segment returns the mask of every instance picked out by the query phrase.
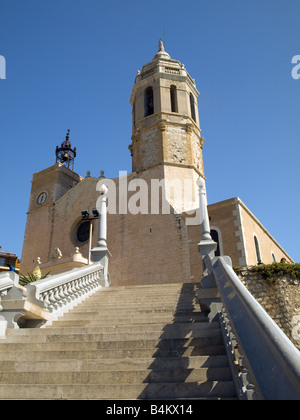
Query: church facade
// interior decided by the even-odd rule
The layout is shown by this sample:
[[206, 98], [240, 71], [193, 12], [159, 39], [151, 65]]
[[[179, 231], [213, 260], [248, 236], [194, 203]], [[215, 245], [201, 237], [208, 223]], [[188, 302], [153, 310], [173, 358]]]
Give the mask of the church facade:
[[[53, 273], [90, 263], [90, 250], [97, 242], [97, 203], [99, 199], [99, 188], [104, 183], [108, 188], [108, 247], [111, 255], [109, 266], [111, 285], [175, 283], [199, 282], [202, 274], [202, 261], [197, 247], [201, 237], [197, 178], [205, 178], [202, 151], [204, 144], [199, 122], [198, 103], [199, 92], [194, 81], [180, 62], [171, 58], [160, 41], [158, 51], [151, 62], [147, 63], [137, 75], [130, 100], [132, 107], [132, 142], [129, 147], [132, 158], [132, 174], [121, 173], [117, 179], [96, 178], [89, 176], [83, 178], [72, 170], [77, 149], [72, 149], [68, 133], [61, 147], [57, 147], [57, 161], [53, 166], [33, 175], [28, 214], [23, 247], [21, 273], [31, 272], [39, 264], [42, 270]], [[239, 198], [234, 198], [208, 206], [212, 237], [218, 244], [217, 255], [230, 255], [234, 266], [242, 266], [279, 261], [283, 258], [293, 261]]]

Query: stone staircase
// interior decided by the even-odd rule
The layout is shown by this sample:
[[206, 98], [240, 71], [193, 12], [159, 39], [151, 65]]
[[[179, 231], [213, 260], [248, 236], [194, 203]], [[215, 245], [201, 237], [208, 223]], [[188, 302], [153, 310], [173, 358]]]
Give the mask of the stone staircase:
[[209, 325], [196, 300], [197, 285], [189, 284], [164, 285], [131, 286], [106, 288], [97, 292], [50, 326], [40, 329], [30, 329], [8, 330], [6, 339], [0, 341], [0, 399], [113, 399], [117, 400], [156, 399], [235, 399], [235, 392], [220, 329], [217, 322]]

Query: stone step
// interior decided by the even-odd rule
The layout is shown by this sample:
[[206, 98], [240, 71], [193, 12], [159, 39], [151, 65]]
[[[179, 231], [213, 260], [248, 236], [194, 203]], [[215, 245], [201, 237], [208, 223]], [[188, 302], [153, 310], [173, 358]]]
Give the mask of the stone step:
[[[128, 330], [124, 328], [120, 328], [116, 325], [116, 330], [111, 329], [107, 331], [102, 327], [95, 325], [96, 326], [78, 327], [66, 326], [54, 327], [54, 326], [45, 328], [28, 330], [28, 329], [11, 330], [7, 332], [8, 341], [11, 337], [32, 336], [39, 335], [43, 336], [58, 335], [64, 335], [77, 334], [81, 335], [90, 334], [97, 334], [101, 335], [101, 340], [106, 341], [141, 339], [151, 337], [151, 339], [178, 339], [206, 337], [218, 336], [222, 333], [218, 327], [219, 323], [211, 323], [208, 328], [205, 323], [184, 324], [178, 323], [180, 324], [171, 324], [163, 329], [157, 329], [154, 331], [137, 330], [137, 327], [130, 333], [131, 326], [127, 326]], [[3, 344], [5, 344], [5, 340], [3, 340]]]
[[[53, 321], [52, 325], [47, 326], [47, 328], [42, 328], [38, 331], [46, 331], [52, 334], [53, 329], [58, 329], [57, 322], [61, 322], [65, 321], [69, 323], [71, 321], [75, 322], [80, 321], [81, 325], [70, 327], [72, 333], [75, 328], [79, 329], [79, 332], [85, 328], [89, 328], [93, 327], [93, 324], [91, 327], [90, 320], [95, 326], [97, 332], [104, 328], [111, 328], [111, 331], [115, 331], [112, 329], [117, 326], [119, 330], [126, 326], [131, 327], [145, 325], [151, 325], [152, 323], [150, 317], [139, 319], [130, 319], [130, 321], [124, 318], [118, 318], [107, 320], [102, 319], [95, 321], [94, 318], [91, 320], [87, 318], [81, 321], [77, 317], [73, 318], [72, 316], [67, 318], [61, 316], [57, 321]], [[164, 320], [160, 318], [153, 319], [153, 321], [157, 326], [161, 321], [164, 326], [167, 325], [174, 325], [187, 324], [195, 326], [201, 324], [209, 329], [209, 325], [206, 319], [198, 318], [194, 319], [189, 317], [179, 317], [179, 321], [171, 319]], [[31, 330], [27, 330], [27, 333], [25, 334], [18, 330], [11, 330], [7, 332], [6, 340], [10, 341], [11, 337], [16, 337], [19, 335], [35, 335], [35, 331]], [[88, 322], [87, 326], [85, 321]], [[2, 341], [0, 338], [0, 344]]]
[[107, 351], [113, 352], [122, 349], [149, 349], [156, 355], [168, 352], [169, 356], [188, 355], [193, 355], [202, 354], [204, 348], [223, 345], [222, 336], [218, 335], [219, 336], [207, 337], [199, 339], [173, 340], [143, 340], [121, 341], [102, 341], [99, 336], [93, 336], [91, 341], [75, 341], [75, 339], [69, 341], [57, 335], [57, 340], [49, 341], [39, 341], [35, 340], [19, 342], [12, 342], [4, 344], [0, 347], [0, 354], [10, 352], [27, 351], [88, 351], [92, 350]]
[[102, 305], [97, 303], [90, 303], [84, 307], [80, 305], [81, 308], [92, 310], [103, 313], [107, 311], [117, 311], [118, 313], [121, 311], [138, 312], [136, 313], [145, 312], [153, 313], [158, 312], [185, 312], [189, 311], [194, 312], [200, 312], [200, 306], [193, 306], [193, 307], [185, 305], [173, 305], [168, 302], [163, 305], [147, 305], [139, 304], [141, 305], [134, 304], [127, 306], [120, 304], [116, 304], [109, 306]]
[[188, 292], [174, 291], [173, 292], [167, 291], [159, 291], [161, 290], [154, 291], [142, 292], [138, 293], [135, 291], [131, 291], [128, 293], [119, 293], [115, 294], [105, 293], [103, 291], [99, 290], [88, 298], [85, 302], [91, 299], [91, 301], [114, 301], [116, 302], [125, 300], [146, 300], [150, 295], [154, 302], [156, 299], [160, 300], [163, 298], [167, 300], [175, 301], [197, 300], [199, 299], [197, 294], [200, 290]]
[[90, 309], [88, 310], [93, 310], [100, 313], [104, 313], [107, 311], [125, 311], [134, 312], [137, 310], [140, 312], [146, 311], [149, 312], [154, 311], [152, 312], [159, 311], [174, 311], [172, 312], [190, 311], [194, 312], [196, 311], [200, 312], [200, 305], [183, 304], [179, 305], [171, 305], [168, 301], [168, 304], [160, 305], [154, 305], [141, 303], [137, 304], [132, 303], [124, 304], [126, 303], [109, 305], [105, 304], [92, 304], [86, 305], [85, 310]]
[[97, 300], [110, 301], [117, 301], [129, 299], [145, 299], [149, 296], [155, 299], [159, 299], [163, 298], [169, 300], [173, 300], [175, 299], [179, 301], [190, 300], [198, 300], [198, 296], [197, 294], [199, 290], [195, 291], [188, 292], [174, 291], [173, 292], [167, 291], [159, 291], [161, 290], [154, 291], [142, 292], [138, 293], [135, 291], [130, 291], [130, 293], [122, 293], [114, 294], [105, 293], [101, 291], [101, 290], [90, 296], [91, 301]]
[[[164, 339], [176, 339], [197, 338], [212, 337], [221, 336], [221, 332], [217, 329], [206, 330], [202, 330], [198, 330], [190, 331], [189, 332], [172, 330], [168, 331], [155, 331], [151, 332], [151, 339], [161, 340]], [[149, 339], [149, 332], [139, 331], [141, 332], [130, 332], [98, 333], [102, 335], [101, 341], [121, 341], [138, 340]], [[67, 334], [69, 329], [61, 327], [63, 331], [62, 334]], [[86, 328], [86, 330], [90, 331], [94, 328]]]
[[154, 290], [161, 289], [161, 290], [169, 288], [177, 288], [181, 290], [182, 289], [187, 289], [193, 288], [198, 286], [197, 283], [183, 283], [177, 282], [179, 283], [168, 283], [156, 285], [151, 284], [129, 285], [123, 285], [111, 287], [107, 287], [100, 289], [108, 293], [113, 292], [117, 292], [125, 290], [132, 290], [130, 289], [137, 290], [147, 289]]
[[99, 318], [103, 316], [106, 316], [111, 313], [115, 315], [123, 315], [128, 314], [137, 316], [138, 315], [148, 314], [167, 315], [176, 314], [201, 313], [200, 306], [189, 307], [185, 306], [179, 306], [157, 305], [154, 307], [150, 305], [149, 306], [143, 305], [134, 305], [128, 306], [116, 305], [112, 305], [112, 307], [103, 306], [99, 305], [89, 305], [88, 307], [82, 308], [72, 311], [75, 315], [78, 312], [95, 312]]
[[126, 332], [130, 333], [135, 332], [153, 332], [151, 331], [159, 332], [165, 334], [173, 334], [177, 333], [181, 335], [184, 334], [190, 334], [197, 330], [207, 330], [207, 331], [219, 329], [219, 323], [213, 323], [208, 326], [207, 323], [202, 322], [194, 323], [172, 323], [168, 324], [162, 323], [141, 323], [132, 325], [130, 324], [120, 325], [116, 322], [115, 324], [109, 325], [105, 325], [99, 326], [97, 319], [93, 319], [81, 320], [68, 320], [62, 319], [62, 320], [53, 322], [53, 324], [47, 328], [47, 331], [53, 328], [64, 327], [71, 326], [69, 327], [84, 326], [88, 326], [86, 327], [95, 326], [98, 333]]
[[173, 313], [167, 314], [157, 314], [150, 317], [148, 315], [144, 316], [140, 316], [137, 318], [131, 316], [130, 319], [113, 314], [111, 316], [107, 314], [103, 314], [99, 311], [92, 310], [88, 311], [73, 311], [65, 314], [61, 319], [66, 320], [78, 320], [93, 319], [97, 318], [98, 324], [101, 325], [109, 325], [117, 323], [120, 324], [126, 324], [130, 321], [131, 324], [144, 323], [170, 323], [193, 322], [191, 323], [200, 322], [208, 322], [207, 316], [200, 312], [192, 314], [178, 315], [174, 315]]
[[[101, 326], [95, 326], [77, 327], [65, 326], [55, 327], [53, 326], [45, 328], [27, 329], [7, 330], [7, 338], [14, 337], [41, 335], [49, 336], [50, 335], [81, 334], [103, 334], [103, 336], [104, 337], [109, 335], [103, 333], [103, 330]], [[216, 334], [221, 331], [218, 327], [218, 323], [212, 323], [206, 328], [205, 322], [203, 328], [189, 328], [190, 325], [200, 326], [202, 323], [189, 323], [187, 327], [183, 327], [182, 334], [187, 334], [188, 336], [192, 336], [196, 338], [196, 334], [199, 330], [203, 331], [204, 335], [206, 330], [208, 335], [212, 334]], [[170, 324], [175, 327], [173, 327], [163, 331], [161, 330], [156, 332], [160, 336], [157, 338], [190, 338], [188, 337], [173, 337], [179, 329], [174, 326], [181, 325], [180, 323], [178, 324]], [[112, 330], [111, 335], [115, 337], [122, 334], [122, 332], [113, 332]], [[144, 331], [143, 331], [138, 334], [141, 335], [150, 335]], [[172, 334], [168, 334], [169, 330]], [[126, 335], [123, 334], [123, 339]], [[150, 336], [153, 338], [155, 337], [152, 335]], [[0, 340], [0, 347], [2, 341]], [[6, 339], [2, 342], [5, 343]], [[152, 332], [149, 334], [153, 334]]]
[[122, 319], [126, 316], [133, 318], [148, 317], [148, 316], [155, 317], [170, 317], [175, 318], [181, 316], [186, 316], [188, 315], [201, 318], [207, 318], [204, 313], [199, 310], [199, 308], [190, 309], [184, 308], [178, 308], [162, 306], [153, 308], [139, 307], [126, 308], [120, 307], [110, 309], [98, 307], [80, 308], [82, 310], [72, 311], [67, 313], [64, 315], [69, 315], [71, 312], [74, 317], [78, 314], [86, 313], [87, 315], [94, 314], [97, 318], [102, 319], [102, 318], [109, 319], [112, 317]]
[[161, 294], [159, 293], [155, 294], [151, 293], [140, 295], [137, 294], [123, 295], [108, 296], [102, 295], [100, 291], [92, 295], [87, 299], [82, 302], [83, 304], [92, 303], [106, 303], [110, 304], [115, 303], [128, 303], [133, 302], [137, 304], [141, 302], [144, 303], [149, 303], [149, 296], [153, 304], [156, 305], [156, 302], [160, 303], [164, 301], [165, 302], [179, 303], [198, 302], [199, 298], [192, 295], [185, 295], [183, 298], [180, 293], [172, 294]]
[[76, 385], [72, 384], [68, 385], [39, 385], [18, 384], [12, 385], [0, 385], [0, 399], [14, 399], [19, 400], [26, 399], [42, 400], [71, 399], [69, 400], [77, 399], [111, 400], [162, 399], [187, 399], [191, 398], [195, 399], [199, 398], [203, 399], [216, 398], [236, 398], [232, 381], [207, 381], [205, 382], [173, 383], [145, 384], [123, 385], [122, 384], [104, 385]]
[[136, 349], [128, 348], [130, 349], [123, 348], [112, 351], [104, 349], [90, 350], [49, 350], [45, 351], [41, 350], [34, 351], [14, 350], [7, 352], [0, 352], [0, 361], [8, 360], [9, 361], [15, 360], [30, 361], [34, 361], [72, 359], [109, 359], [132, 358], [170, 357], [179, 357], [183, 355], [192, 356], [194, 352], [197, 355], [218, 355], [225, 354], [225, 350], [224, 345], [214, 345], [210, 346], [208, 345], [197, 349], [189, 348], [185, 350], [179, 349], [178, 352], [164, 348], [155, 350], [146, 348]]
[[180, 296], [180, 294], [168, 295], [159, 294], [155, 295], [151, 294], [139, 295], [130, 295], [124, 296], [120, 295], [112, 297], [106, 297], [105, 295], [101, 295], [101, 292], [97, 292], [91, 296], [87, 299], [86, 299], [81, 303], [84, 305], [98, 303], [96, 304], [114, 303], [118, 304], [123, 303], [128, 303], [133, 302], [137, 304], [141, 302], [144, 303], [149, 303], [149, 297], [154, 306], [156, 305], [156, 302], [161, 303], [164, 301], [166, 303], [168, 302], [177, 304], [181, 302], [185, 303], [195, 301], [199, 299], [192, 296], [188, 297], [187, 295], [183, 300]]
[[[120, 324], [116, 321], [111, 323], [110, 325], [100, 324], [94, 319], [88, 320], [90, 319], [82, 320], [76, 319], [74, 320], [61, 320], [55, 321], [46, 328], [50, 328], [49, 329], [62, 327], [81, 328], [90, 328], [94, 326], [99, 331], [105, 332], [112, 331], [110, 332], [121, 331], [127, 331], [129, 332], [134, 331], [138, 331], [142, 330], [142, 325], [146, 326], [143, 331], [157, 331], [170, 330], [169, 326], [164, 329], [164, 327], [160, 328], [156, 326], [160, 324], [145, 323], [141, 324], [139, 323], [127, 325], [126, 323]], [[206, 323], [196, 322], [198, 323], [192, 323], [191, 321], [190, 325], [193, 326], [202, 324], [206, 325]], [[191, 331], [198, 328], [193, 327], [188, 330]], [[183, 329], [178, 328], [177, 331], [183, 331]], [[182, 323], [170, 324], [173, 325], [179, 325]], [[184, 322], [181, 324], [185, 324]]]
[[199, 347], [203, 344], [207, 345], [207, 343], [219, 345], [223, 343], [223, 339], [221, 334], [217, 334], [210, 337], [174, 339], [153, 339], [152, 335], [150, 336], [144, 336], [143, 338], [135, 340], [134, 339], [130, 340], [129, 339], [120, 341], [116, 340], [104, 341], [102, 334], [66, 334], [62, 335], [58, 334], [46, 335], [34, 335], [13, 336], [8, 338], [0, 347], [0, 351], [8, 351], [8, 349], [17, 349], [16, 345], [19, 346], [24, 344], [24, 349], [27, 344], [43, 344], [41, 345], [61, 343], [63, 344], [74, 343], [82, 343], [88, 345], [95, 345], [91, 343], [97, 343], [97, 348], [112, 349], [123, 347], [130, 348], [149, 348], [166, 347], [170, 348], [174, 347], [178, 348], [180, 347], [184, 348], [188, 346]]
[[[151, 307], [164, 306], [187, 306], [189, 307], [197, 305], [200, 307], [199, 301], [197, 300], [188, 299], [183, 301], [176, 297], [176, 299], [171, 299], [168, 297], [160, 297], [162, 296], [156, 298], [152, 296], [148, 296], [143, 299], [138, 298], [137, 300], [132, 298], [128, 299], [111, 300], [103, 299], [104, 300], [95, 299], [90, 301], [86, 301], [82, 303], [83, 307], [94, 306], [96, 305], [100, 307], [109, 307], [117, 305], [118, 306], [128, 306], [130, 305], [143, 306], [143, 305]], [[155, 304], [153, 303], [155, 300]]]
[[112, 286], [110, 290], [106, 289], [101, 289], [90, 297], [95, 297], [117, 298], [125, 296], [125, 297], [150, 295], [155, 296], [174, 296], [176, 295], [180, 297], [190, 296], [197, 297], [197, 291], [200, 289], [192, 290], [184, 290], [183, 292], [181, 288], [155, 288], [156, 287], [148, 288], [136, 288], [119, 290]]
[[160, 284], [156, 285], [151, 284], [139, 285], [127, 285], [121, 286], [105, 287], [101, 289], [101, 293], [125, 293], [127, 292], [132, 293], [136, 293], [140, 291], [144, 291], [157, 292], [157, 291], [162, 292], [168, 290], [176, 290], [182, 292], [193, 291], [199, 289], [199, 284], [195, 283], [183, 283], [185, 284], [179, 283]]
[[164, 289], [157, 287], [150, 289], [143, 288], [139, 289], [138, 288], [126, 289], [118, 291], [119, 290], [112, 290], [116, 288], [112, 286], [111, 290], [105, 289], [100, 289], [99, 291], [92, 295], [93, 297], [97, 296], [109, 298], [116, 298], [124, 296], [144, 296], [148, 295], [157, 296], [173, 296], [177, 295], [181, 298], [185, 298], [187, 296], [191, 296], [194, 298], [198, 298], [197, 292], [202, 288], [197, 288], [188, 290], [184, 290], [181, 288], [172, 288]]
[[1, 372], [0, 377], [0, 384], [52, 384], [59, 384], [63, 385], [72, 384], [76, 385], [81, 384], [128, 384], [151, 383], [180, 383], [214, 381], [229, 381], [231, 378], [231, 372], [229, 367], [222, 367], [220, 368], [184, 369], [173, 370], [173, 369], [150, 370], [152, 369], [144, 370], [104, 371], [74, 372], [70, 371], [48, 372]]
[[124, 286], [101, 289], [62, 317], [45, 328], [8, 330], [6, 340], [0, 340], [0, 399], [115, 399], [235, 399], [235, 394], [232, 379], [219, 322], [209, 323], [207, 318], [200, 310], [196, 293], [199, 287], [192, 284], [178, 284], [155, 286], [150, 285], [138, 286]]
[[[126, 345], [134, 345], [139, 342], [168, 343], [171, 345], [175, 343], [190, 345], [200, 345], [206, 339], [223, 340], [219, 330], [215, 330], [210, 334], [205, 337], [194, 337], [172, 338], [166, 339], [162, 336], [158, 338], [155, 338], [152, 333], [150, 334], [141, 333], [141, 338], [134, 339], [134, 334], [130, 335], [127, 334], [127, 339], [121, 341], [116, 339], [114, 334], [114, 340], [103, 340], [103, 334], [96, 331], [92, 331], [84, 333], [80, 333], [77, 329], [73, 329], [70, 331], [64, 329], [65, 334], [33, 334], [33, 330], [31, 334], [18, 334], [10, 335], [0, 346], [0, 352], [12, 343], [18, 344], [19, 343], [50, 343], [61, 342], [65, 343], [70, 342], [83, 342], [92, 343], [93, 341], [102, 342], [104, 347], [110, 345], [114, 346], [118, 343], [126, 343]], [[48, 331], [54, 331], [46, 329]]]
[[228, 366], [227, 356], [224, 354], [220, 355], [213, 355], [173, 358], [175, 357], [164, 358], [151, 358], [129, 359], [105, 359], [99, 360], [95, 359], [79, 360], [73, 359], [33, 361], [0, 361], [0, 371], [4, 372], [8, 371], [13, 372], [59, 372], [63, 371], [70, 372], [83, 372], [107, 370], [111, 371], [138, 370], [157, 369], [155, 370], [169, 369], [175, 370], [185, 369], [220, 368]]
[[159, 299], [164, 298], [168, 300], [174, 300], [175, 298], [179, 300], [194, 299], [194, 300], [198, 299], [197, 294], [198, 290], [194, 291], [189, 291], [183, 292], [179, 290], [151, 290], [146, 291], [141, 289], [140, 291], [132, 289], [132, 290], [125, 292], [123, 291], [119, 293], [106, 292], [102, 290], [100, 290], [94, 294], [90, 296], [91, 301], [98, 300], [114, 300], [116, 301], [130, 299], [144, 299], [150, 295], [153, 299]]

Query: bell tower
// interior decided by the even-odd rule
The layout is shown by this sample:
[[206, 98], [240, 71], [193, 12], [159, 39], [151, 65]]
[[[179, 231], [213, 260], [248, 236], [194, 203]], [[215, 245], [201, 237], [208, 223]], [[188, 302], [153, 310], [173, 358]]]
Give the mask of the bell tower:
[[37, 266], [37, 257], [40, 257], [42, 262], [48, 262], [57, 244], [52, 243], [55, 217], [55, 211], [56, 203], [70, 190], [81, 181], [82, 178], [72, 170], [76, 153], [76, 148], [72, 148], [69, 138], [69, 129], [66, 136], [61, 146], [56, 148], [56, 163], [52, 166], [41, 171], [37, 172], [33, 175], [27, 219], [23, 247], [21, 269], [24, 273], [30, 272]]
[[132, 171], [139, 173], [160, 166], [164, 169], [162, 176], [166, 181], [190, 179], [194, 184], [194, 201], [188, 205], [189, 209], [195, 208], [194, 205], [198, 203], [198, 196], [196, 184], [196, 180], [199, 176], [204, 177], [202, 150], [204, 141], [200, 130], [197, 99], [199, 95], [195, 82], [188, 73], [183, 64], [171, 58], [164, 48], [162, 41], [160, 41], [158, 51], [151, 62], [143, 66], [142, 70], [137, 73], [130, 101], [132, 108], [132, 143], [129, 147], [132, 157]]

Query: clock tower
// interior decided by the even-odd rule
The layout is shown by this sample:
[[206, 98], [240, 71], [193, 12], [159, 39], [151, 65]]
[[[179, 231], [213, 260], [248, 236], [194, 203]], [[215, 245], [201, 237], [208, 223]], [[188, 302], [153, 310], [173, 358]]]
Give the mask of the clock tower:
[[26, 225], [22, 256], [22, 260], [29, 262], [34, 265], [38, 257], [43, 261], [48, 261], [53, 250], [52, 238], [53, 236], [53, 224], [55, 208], [56, 203], [71, 189], [82, 179], [81, 177], [69, 168], [73, 166], [76, 155], [76, 148], [72, 149], [69, 139], [69, 130], [61, 147], [56, 147], [56, 154], [57, 162], [52, 166], [33, 175], [29, 206]]

